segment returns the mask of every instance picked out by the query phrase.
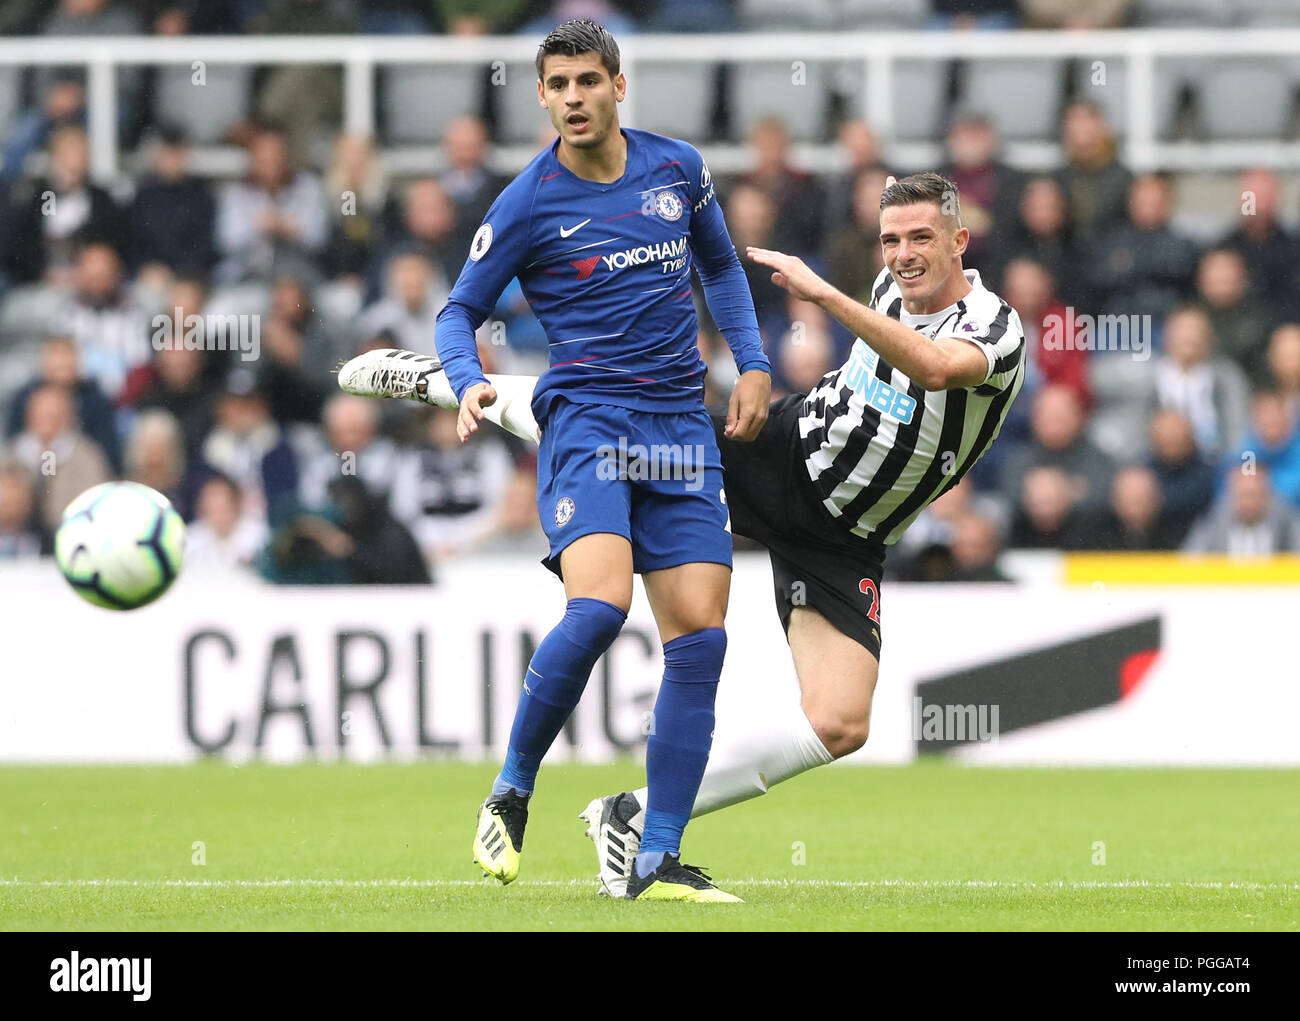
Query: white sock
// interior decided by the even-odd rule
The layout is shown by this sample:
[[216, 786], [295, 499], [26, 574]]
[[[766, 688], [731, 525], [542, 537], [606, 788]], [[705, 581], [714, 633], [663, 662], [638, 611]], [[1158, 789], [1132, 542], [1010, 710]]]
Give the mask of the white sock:
[[[754, 727], [751, 723], [742, 733], [723, 733], [715, 740], [692, 812], [692, 818], [765, 794], [770, 787], [815, 767], [831, 762], [833, 757], [825, 748], [803, 711], [797, 705], [780, 718], [767, 721], [767, 726]], [[648, 801], [648, 789], [643, 787], [633, 793], [644, 811]]]
[[[530, 405], [537, 377], [492, 374], [487, 377], [499, 395], [494, 404], [484, 409], [486, 419], [528, 441], [535, 443], [539, 442], [539, 431], [531, 410]], [[457, 409], [459, 405], [445, 373], [438, 373], [431, 378], [428, 394], [426, 398], [427, 403], [450, 409]]]

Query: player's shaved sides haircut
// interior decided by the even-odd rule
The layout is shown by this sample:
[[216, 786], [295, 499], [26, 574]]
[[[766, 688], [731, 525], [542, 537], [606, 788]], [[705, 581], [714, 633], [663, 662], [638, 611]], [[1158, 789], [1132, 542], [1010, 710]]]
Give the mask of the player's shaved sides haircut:
[[927, 172], [908, 176], [898, 180], [883, 191], [880, 201], [881, 211], [889, 207], [928, 203], [938, 204], [948, 229], [954, 231], [962, 227], [958, 186], [951, 180], [938, 173]]
[[536, 58], [536, 68], [539, 80], [543, 78], [544, 59], [552, 54], [572, 57], [591, 52], [599, 53], [603, 65], [612, 79], [620, 72], [620, 50], [614, 38], [604, 27], [589, 19], [574, 19], [559, 25], [541, 43]]

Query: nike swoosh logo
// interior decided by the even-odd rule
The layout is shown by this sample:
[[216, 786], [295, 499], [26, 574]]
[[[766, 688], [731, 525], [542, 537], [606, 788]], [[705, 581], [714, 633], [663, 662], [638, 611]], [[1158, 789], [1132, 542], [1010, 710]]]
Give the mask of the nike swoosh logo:
[[591, 222], [590, 218], [589, 218], [571, 228], [566, 229], [565, 227], [560, 226], [559, 231], [562, 238], [567, 238], [587, 224]]

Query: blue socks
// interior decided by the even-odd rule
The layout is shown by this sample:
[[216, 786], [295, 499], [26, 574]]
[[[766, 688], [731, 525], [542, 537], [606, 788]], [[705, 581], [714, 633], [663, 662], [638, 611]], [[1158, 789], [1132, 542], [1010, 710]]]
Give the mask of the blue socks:
[[[636, 868], [639, 877], [651, 874], [668, 853], [677, 853], [697, 796], [712, 743], [715, 698], [728, 640], [723, 628], [710, 628], [677, 638], [664, 646], [664, 676], [654, 710], [654, 720], [647, 748], [648, 805]], [[564, 618], [542, 641], [530, 662], [513, 724], [505, 763], [492, 788], [493, 795], [512, 790], [531, 795], [540, 763], [580, 699], [593, 666], [619, 634], [627, 615], [618, 607], [598, 599], [578, 598], [569, 600]]]
[[665, 672], [654, 710], [653, 724], [647, 747], [647, 775], [649, 792], [645, 825], [636, 862], [637, 875], [644, 878], [660, 866], [666, 853], [678, 853], [682, 835], [691, 814], [709, 756], [715, 720], [714, 704], [727, 644], [725, 629], [710, 628], [676, 638], [664, 645]]
[[616, 606], [600, 599], [576, 598], [568, 601], [565, 615], [556, 627], [550, 631], [537, 648], [526, 672], [524, 687], [515, 715], [505, 763], [492, 788], [492, 794], [501, 794], [512, 788], [523, 794], [531, 794], [541, 761], [578, 703], [594, 665], [618, 635], [626, 619], [626, 613]]

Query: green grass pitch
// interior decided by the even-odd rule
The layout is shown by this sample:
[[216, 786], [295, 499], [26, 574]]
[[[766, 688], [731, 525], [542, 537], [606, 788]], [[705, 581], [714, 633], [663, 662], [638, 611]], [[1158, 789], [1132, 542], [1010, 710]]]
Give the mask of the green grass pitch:
[[595, 897], [595, 858], [577, 815], [591, 797], [637, 784], [638, 767], [544, 766], [531, 818], [520, 879], [506, 889], [480, 879], [469, 859], [474, 813], [495, 769], [465, 764], [139, 767], [7, 767], [0, 770], [0, 927], [6, 930], [335, 929], [949, 929], [1298, 930], [1300, 922], [1300, 770], [974, 769], [929, 762], [902, 768], [826, 768], [783, 784], [762, 798], [695, 821], [687, 831], [685, 860], [709, 866], [720, 885], [746, 898], [743, 906], [636, 904]]

